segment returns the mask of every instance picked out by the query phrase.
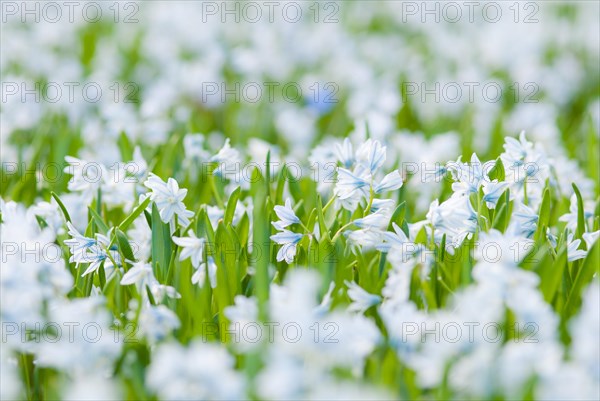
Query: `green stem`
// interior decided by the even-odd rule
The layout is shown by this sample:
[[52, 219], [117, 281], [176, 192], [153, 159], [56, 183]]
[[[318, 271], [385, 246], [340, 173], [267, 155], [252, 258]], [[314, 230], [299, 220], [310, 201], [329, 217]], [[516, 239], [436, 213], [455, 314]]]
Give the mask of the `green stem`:
[[322, 211], [324, 214], [329, 207], [329, 206], [333, 204], [336, 198], [336, 195], [333, 195], [331, 198], [323, 208]]
[[345, 229], [353, 224], [353, 222], [350, 222], [340, 228], [335, 234], [331, 241], [331, 243], [334, 243], [339, 236], [342, 232]]
[[309, 228], [301, 222], [303, 221], [299, 221], [300, 226], [304, 229], [309, 236], [313, 236], [310, 234], [312, 234], [311, 230], [307, 229]]

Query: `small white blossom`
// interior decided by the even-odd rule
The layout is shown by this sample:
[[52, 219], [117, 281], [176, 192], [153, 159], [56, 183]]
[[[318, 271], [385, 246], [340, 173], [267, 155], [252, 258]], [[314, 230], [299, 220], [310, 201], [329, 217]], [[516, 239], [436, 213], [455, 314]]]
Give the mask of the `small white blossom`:
[[363, 313], [372, 306], [379, 304], [381, 301], [381, 297], [377, 295], [371, 294], [366, 291], [355, 282], [344, 281], [348, 288], [348, 295], [352, 301], [351, 305], [348, 307], [348, 311], [350, 312], [362, 314]]
[[180, 224], [185, 226], [189, 224], [189, 218], [193, 216], [193, 212], [187, 210], [183, 202], [187, 193], [187, 189], [180, 189], [176, 180], [172, 178], [168, 179], [167, 184], [155, 175], [151, 173], [144, 184], [147, 188], [151, 189], [150, 198], [156, 205], [160, 214], [161, 220], [166, 223], [172, 223], [175, 215], [178, 217]]

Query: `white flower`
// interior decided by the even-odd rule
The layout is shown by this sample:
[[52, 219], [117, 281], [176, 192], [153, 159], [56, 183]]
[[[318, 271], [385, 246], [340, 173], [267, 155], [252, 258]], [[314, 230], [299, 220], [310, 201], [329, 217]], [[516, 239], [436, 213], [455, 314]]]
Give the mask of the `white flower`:
[[73, 191], [82, 192], [87, 200], [94, 197], [97, 191], [101, 186], [108, 173], [106, 167], [100, 163], [84, 161], [67, 155], [64, 160], [69, 164], [64, 169], [65, 173], [72, 175], [72, 177], [69, 181], [68, 186], [68, 190]]
[[211, 288], [216, 288], [217, 282], [217, 266], [212, 256], [209, 256], [206, 263], [201, 263], [192, 276], [192, 284], [196, 284], [200, 287], [203, 287], [206, 279], [206, 275], [208, 271], [209, 282], [210, 282]]
[[286, 227], [292, 224], [296, 224], [300, 222], [300, 220], [295, 214], [291, 206], [291, 202], [289, 198], [285, 202], [285, 206], [275, 206], [274, 209], [276, 213], [280, 220], [272, 223], [274, 227], [278, 230], [282, 230]]
[[363, 313], [372, 306], [379, 304], [381, 301], [381, 297], [367, 292], [355, 282], [344, 281], [348, 288], [347, 294], [352, 301], [351, 305], [347, 308], [349, 312]]
[[210, 156], [208, 152], [204, 148], [204, 136], [201, 134], [187, 134], [184, 138], [184, 149], [186, 158], [197, 161], [207, 160]]
[[248, 297], [241, 295], [236, 295], [234, 299], [234, 305], [226, 307], [224, 311], [225, 316], [232, 322], [246, 323], [255, 322], [258, 320], [258, 305], [255, 297]]
[[369, 228], [344, 232], [345, 237], [346, 236], [348, 243], [352, 244], [354, 253], [358, 253], [364, 251], [368, 249], [375, 248], [382, 242], [382, 237], [384, 233], [381, 230]]
[[393, 199], [373, 199], [373, 201], [371, 207], [371, 212], [385, 211], [391, 215], [394, 210], [396, 203]]
[[486, 203], [487, 207], [491, 209], [494, 209], [500, 197], [505, 191], [509, 184], [506, 182], [498, 182], [498, 180], [488, 181], [484, 180], [483, 185], [483, 191], [484, 195], [483, 199]]
[[197, 238], [192, 229], [188, 233], [189, 237], [172, 237], [173, 242], [177, 245], [182, 248], [179, 259], [181, 261], [191, 257], [192, 266], [197, 269], [200, 265], [204, 256], [204, 252], [205, 238]]
[[135, 284], [138, 291], [144, 300], [148, 301], [147, 289], [149, 289], [156, 302], [161, 303], [165, 296], [172, 298], [179, 298], [182, 296], [171, 286], [160, 284], [156, 278], [155, 278], [151, 264], [143, 262], [133, 263], [132, 268], [125, 273], [120, 283], [122, 285], [128, 285]]
[[514, 210], [512, 214], [510, 223], [507, 231], [510, 231], [514, 235], [530, 238], [535, 233], [537, 226], [537, 222], [539, 217], [537, 213], [533, 211], [533, 209], [522, 203], [515, 201]]
[[149, 388], [157, 393], [159, 399], [172, 400], [240, 400], [246, 398], [244, 390], [245, 386], [243, 376], [235, 368], [235, 359], [227, 352], [226, 348], [213, 343], [197, 340], [185, 347], [175, 342], [160, 344], [153, 352], [152, 362], [148, 368], [145, 382]]
[[[67, 221], [68, 233], [72, 238], [63, 242], [71, 249], [71, 255], [69, 262], [78, 264], [83, 263], [89, 263], [88, 267], [82, 275], [84, 276], [97, 271], [104, 261], [104, 267], [107, 279], [111, 278], [114, 270], [114, 265], [106, 250], [110, 242], [107, 236], [96, 233], [96, 239], [86, 237], [80, 234], [74, 226]], [[117, 263], [120, 263], [120, 256], [115, 245], [113, 245], [110, 250], [112, 259]], [[110, 230], [108, 234], [110, 237]]]
[[314, 311], [317, 316], [322, 315], [326, 315], [329, 311], [331, 307], [333, 300], [332, 295], [333, 297], [333, 291], [335, 288], [335, 282], [331, 281], [327, 291], [323, 297], [321, 302], [318, 306], [314, 308]]
[[155, 281], [151, 283], [149, 287], [152, 294], [156, 302], [161, 303], [165, 296], [173, 299], [177, 299], [181, 298], [181, 296], [174, 287], [162, 284], [155, 280]]
[[285, 260], [288, 264], [292, 262], [296, 254], [296, 247], [298, 242], [303, 238], [303, 234], [295, 233], [285, 229], [280, 232], [270, 237], [273, 241], [280, 245], [284, 245], [280, 249], [277, 254], [277, 261], [281, 261]]
[[235, 173], [234, 176], [228, 178], [235, 178], [240, 168], [241, 159], [240, 154], [236, 149], [231, 147], [229, 138], [227, 138], [223, 146], [218, 153], [211, 157], [210, 161], [218, 163], [218, 166], [213, 172], [214, 175], [226, 178], [229, 177], [224, 177], [224, 173], [231, 176], [231, 173]]
[[379, 211], [368, 215], [362, 218], [357, 219], [353, 221], [353, 224], [360, 228], [378, 229], [382, 230], [387, 228], [391, 215], [385, 211]]
[[[559, 221], [568, 223], [565, 226], [572, 231], [574, 231], [577, 229], [578, 219], [578, 204], [577, 197], [574, 193], [570, 199], [570, 203], [569, 212], [559, 217]], [[584, 219], [586, 221], [594, 215], [594, 202], [584, 201]]]
[[474, 152], [471, 157], [471, 163], [462, 163], [460, 157], [456, 162], [451, 164], [449, 168], [452, 172], [454, 179], [458, 181], [452, 184], [452, 189], [456, 195], [468, 195], [472, 193], [477, 193], [485, 178], [483, 166], [476, 154]]
[[77, 258], [85, 254], [85, 251], [96, 244], [96, 240], [92, 238], [86, 237], [79, 233], [79, 231], [70, 223], [72, 222], [67, 222], [68, 232], [69, 236], [72, 238], [64, 241], [64, 244], [68, 246], [72, 254], [69, 262], [78, 262]]
[[164, 305], [159, 305], [155, 306], [148, 304], [142, 307], [138, 322], [139, 334], [146, 337], [152, 344], [163, 339], [172, 331], [180, 327], [180, 322], [176, 314]]
[[440, 240], [443, 234], [448, 235], [448, 243], [458, 247], [468, 235], [474, 233], [477, 227], [477, 216], [471, 204], [468, 196], [454, 196], [438, 205], [435, 201], [431, 204], [430, 210], [427, 215], [428, 219], [439, 233]]
[[381, 182], [374, 187], [374, 192], [378, 194], [389, 191], [396, 190], [402, 187], [403, 183], [402, 178], [397, 170], [388, 174], [383, 178]]
[[336, 143], [334, 149], [335, 156], [337, 157], [338, 161], [342, 163], [345, 168], [350, 168], [354, 164], [355, 160], [352, 143], [349, 138], [345, 138], [342, 144]]
[[160, 214], [161, 220], [166, 223], [172, 223], [175, 214], [179, 219], [179, 223], [185, 226], [189, 224], [189, 218], [193, 216], [193, 212], [186, 210], [183, 200], [187, 193], [187, 189], [180, 189], [176, 180], [172, 178], [168, 179], [167, 184], [157, 176], [151, 173], [144, 184], [147, 188], [151, 189], [150, 199], [155, 202]]
[[354, 198], [358, 200], [369, 196], [370, 182], [370, 175], [365, 175], [363, 171], [357, 170], [358, 174], [352, 172], [343, 168], [338, 168], [338, 175], [335, 190], [337, 196], [343, 200], [350, 198]]
[[386, 147], [381, 145], [379, 141], [371, 139], [368, 139], [365, 143], [360, 146], [357, 151], [356, 154], [357, 163], [360, 164], [372, 174], [373, 174], [382, 166], [386, 159]]
[[587, 254], [587, 250], [578, 249], [581, 243], [581, 239], [573, 240], [573, 235], [572, 233], [567, 236], [567, 249], [568, 261], [574, 261], [585, 258]]
[[597, 241], [600, 236], [600, 230], [598, 230], [594, 232], [587, 232], [582, 235], [584, 241], [585, 241], [587, 248], [588, 251], [592, 248], [593, 244]]
[[123, 285], [139, 284], [143, 292], [143, 287], [155, 280], [152, 267], [149, 263], [143, 262], [135, 262], [132, 266], [124, 275], [121, 280], [120, 284]]
[[392, 248], [396, 248], [402, 251], [406, 244], [412, 244], [402, 229], [394, 222], [392, 225], [394, 232], [390, 232], [388, 231], [384, 232], [383, 237], [384, 242], [383, 242], [377, 246], [377, 249], [383, 252], [388, 252]]
[[502, 156], [503, 161], [506, 167], [511, 167], [521, 165], [529, 153], [533, 151], [533, 144], [527, 141], [524, 130], [519, 135], [519, 140], [509, 137], [505, 137], [505, 144], [503, 145], [505, 152]]

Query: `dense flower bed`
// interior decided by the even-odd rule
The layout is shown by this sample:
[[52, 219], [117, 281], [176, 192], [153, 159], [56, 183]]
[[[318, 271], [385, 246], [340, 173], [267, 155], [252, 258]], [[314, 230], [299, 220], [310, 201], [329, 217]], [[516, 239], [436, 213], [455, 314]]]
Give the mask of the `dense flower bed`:
[[597, 399], [600, 395], [600, 226], [598, 192], [600, 98], [599, 91], [598, 4], [495, 3], [505, 15], [493, 21], [476, 9], [474, 20], [449, 21], [448, 7], [436, 1], [439, 20], [422, 13], [420, 2], [382, 2], [375, 8], [360, 2], [280, 3], [281, 8], [300, 7], [298, 22], [286, 14], [258, 20], [242, 2], [85, 3], [101, 10], [97, 20], [75, 8], [73, 20], [51, 21], [57, 16], [38, 3], [38, 20], [23, 12], [21, 3], [3, 4], [2, 72], [1, 323], [1, 399], [544, 399]]

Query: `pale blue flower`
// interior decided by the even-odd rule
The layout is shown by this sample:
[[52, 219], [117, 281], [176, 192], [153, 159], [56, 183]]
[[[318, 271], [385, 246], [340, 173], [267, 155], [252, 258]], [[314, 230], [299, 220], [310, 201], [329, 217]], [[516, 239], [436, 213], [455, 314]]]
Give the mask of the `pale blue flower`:
[[166, 223], [171, 223], [176, 215], [177, 215], [181, 224], [185, 226], [189, 224], [189, 218], [193, 216], [193, 212], [186, 210], [183, 200], [187, 193], [187, 189], [180, 189], [176, 180], [172, 178], [168, 179], [167, 184], [157, 176], [151, 173], [144, 184], [147, 188], [151, 189], [150, 199], [155, 202], [160, 214], [161, 220]]
[[383, 211], [370, 214], [362, 218], [357, 219], [353, 221], [353, 224], [360, 228], [365, 229], [385, 229], [387, 226], [391, 217], [390, 214]]
[[377, 295], [372, 294], [366, 291], [356, 283], [354, 282], [345, 281], [346, 286], [347, 285], [348, 289], [347, 293], [352, 302], [348, 308], [348, 311], [352, 313], [357, 313], [361, 314], [371, 307], [380, 303], [381, 301], [381, 297]]
[[484, 181], [483, 186], [483, 191], [484, 195], [483, 199], [486, 203], [487, 207], [494, 210], [499, 199], [509, 185], [507, 182], [498, 182], [498, 180], [494, 180], [492, 181]]
[[188, 258], [191, 258], [192, 266], [197, 269], [200, 265], [204, 257], [204, 250], [205, 242], [204, 238], [197, 238], [192, 229], [188, 233], [189, 237], [172, 237], [173, 242], [177, 245], [182, 248], [179, 260], [182, 261]]
[[362, 165], [372, 174], [373, 174], [382, 166], [386, 159], [386, 147], [381, 145], [379, 141], [371, 139], [368, 139], [364, 144], [360, 146], [356, 153], [357, 161]]
[[285, 206], [281, 206], [279, 205], [274, 207], [275, 212], [280, 220], [272, 223], [277, 230], [281, 230], [290, 225], [300, 223], [300, 219], [296, 216], [291, 206], [291, 202], [289, 198], [285, 202]]
[[410, 241], [404, 232], [396, 223], [392, 223], [393, 231], [394, 232], [386, 231], [383, 236], [383, 242], [377, 246], [378, 251], [387, 252], [392, 248], [404, 249], [403, 248], [406, 244], [411, 243]]
[[335, 155], [345, 168], [350, 168], [354, 164], [355, 160], [352, 143], [349, 138], [345, 138], [342, 144], [336, 144], [334, 150]]
[[402, 187], [403, 183], [402, 177], [397, 170], [388, 174], [383, 178], [381, 182], [374, 187], [374, 192], [378, 194], [384, 192], [396, 190]]
[[352, 198], [359, 198], [367, 197], [370, 189], [370, 176], [365, 176], [357, 175], [347, 169], [339, 168], [338, 171], [338, 179], [335, 190], [338, 197], [342, 200]]
[[138, 284], [142, 288], [146, 285], [148, 285], [155, 280], [152, 267], [149, 263], [143, 262], [137, 262], [125, 273], [120, 282], [121, 285], [125, 285]]
[[594, 232], [587, 232], [582, 235], [584, 241], [585, 241], [587, 248], [588, 251], [592, 248], [593, 244], [597, 241], [600, 236], [600, 230], [598, 230]]
[[277, 261], [281, 261], [285, 260], [288, 264], [292, 262], [296, 254], [296, 247], [299, 241], [303, 238], [303, 234], [295, 233], [285, 229], [275, 234], [270, 237], [270, 239], [280, 245], [284, 245], [280, 249], [277, 254]]
[[587, 255], [587, 250], [578, 249], [581, 243], [581, 239], [577, 239], [573, 240], [573, 235], [572, 233], [567, 236], [567, 255], [570, 262], [585, 258]]

